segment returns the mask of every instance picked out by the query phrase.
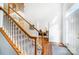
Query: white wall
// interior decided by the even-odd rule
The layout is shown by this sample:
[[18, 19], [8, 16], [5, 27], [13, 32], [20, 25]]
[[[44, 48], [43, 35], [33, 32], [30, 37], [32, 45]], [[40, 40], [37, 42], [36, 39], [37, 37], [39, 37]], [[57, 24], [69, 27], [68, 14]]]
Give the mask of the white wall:
[[[26, 19], [32, 23], [35, 24], [38, 29], [42, 29], [43, 30], [48, 29], [49, 26], [49, 34], [51, 43], [53, 41], [59, 42], [60, 38], [60, 32], [61, 34], [60, 30], [61, 32], [60, 27], [61, 23], [60, 25], [61, 19], [60, 21], [61, 16], [60, 12], [61, 14], [61, 8], [60, 4], [52, 3], [37, 3], [33, 4], [35, 3], [32, 3], [28, 4], [24, 4], [25, 6], [24, 12], [26, 16]], [[56, 17], [57, 17], [57, 18], [56, 19]], [[54, 23], [53, 24], [53, 22], [54, 22]], [[45, 27], [46, 27], [46, 28], [45, 29]]]
[[43, 29], [45, 26], [48, 27], [48, 22], [52, 20], [53, 20], [53, 19], [57, 14], [58, 13], [59, 13], [58, 9], [59, 9], [58, 5], [59, 7], [59, 4], [53, 4], [49, 3], [51, 4], [42, 3], [44, 4], [40, 3], [34, 3], [36, 4], [32, 3], [30, 4], [24, 4], [25, 6], [25, 12], [24, 12], [26, 16], [26, 17], [29, 21], [33, 20], [32, 21], [34, 24], [39, 23], [39, 27]]
[[55, 4], [53, 9], [55, 10], [53, 12], [54, 16], [49, 22], [49, 41], [52, 42], [60, 42], [61, 40], [61, 4]]

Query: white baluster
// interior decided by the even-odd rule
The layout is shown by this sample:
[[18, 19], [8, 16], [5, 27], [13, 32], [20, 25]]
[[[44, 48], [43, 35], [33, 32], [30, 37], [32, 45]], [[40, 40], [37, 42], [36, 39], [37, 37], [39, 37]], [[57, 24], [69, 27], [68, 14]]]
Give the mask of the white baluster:
[[23, 50], [23, 55], [24, 53], [24, 40], [25, 42], [24, 38], [24, 34], [22, 32], [22, 44], [23, 48], [22, 46]]
[[17, 47], [16, 41], [17, 37], [16, 39], [16, 24], [14, 24], [14, 42], [16, 45]]
[[12, 41], [12, 34], [13, 26], [12, 28], [13, 23], [11, 19], [11, 37], [10, 35]]
[[24, 54], [26, 54], [26, 47], [25, 42], [26, 44], [25, 40], [26, 42], [26, 37], [24, 33]]
[[9, 17], [8, 19], [8, 34], [9, 38], [11, 35], [10, 34], [11, 30], [10, 26], [11, 28], [11, 22]]
[[20, 33], [20, 29], [18, 29], [18, 42], [19, 50], [21, 50], [21, 44], [20, 41], [21, 40], [20, 36], [21, 38]]
[[23, 54], [23, 45], [22, 38], [23, 40], [22, 36], [22, 32], [20, 33], [21, 39], [21, 48]]
[[15, 40], [14, 35], [14, 29], [15, 31], [14, 26], [14, 22], [13, 25], [13, 32], [12, 30], [13, 34], [12, 36], [13, 40], [13, 44], [14, 42], [14, 38]]
[[15, 26], [15, 43], [18, 48], [17, 41], [18, 38], [17, 35], [18, 37], [17, 32], [17, 26]]
[[21, 51], [21, 31], [19, 29], [19, 39], [20, 49]]
[[17, 37], [16, 42], [18, 48], [18, 27], [16, 28], [17, 30], [16, 29], [17, 34], [16, 32], [17, 36], [16, 34]]

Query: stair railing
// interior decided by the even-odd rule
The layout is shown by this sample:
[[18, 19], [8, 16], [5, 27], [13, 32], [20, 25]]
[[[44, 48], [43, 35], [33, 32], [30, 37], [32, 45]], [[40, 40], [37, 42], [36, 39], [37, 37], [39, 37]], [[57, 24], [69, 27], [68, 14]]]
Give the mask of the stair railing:
[[[38, 44], [37, 44], [37, 40], [39, 41], [39, 40], [43, 41], [42, 44], [43, 44], [43, 46], [47, 46], [47, 45], [44, 45], [44, 43], [43, 43], [44, 41], [43, 40], [47, 39], [48, 40], [48, 38], [45, 38], [45, 37], [33, 37], [33, 36], [31, 36], [9, 15], [8, 12], [7, 12], [4, 9], [0, 7], [0, 8], [5, 14], [4, 14], [4, 19], [3, 19], [3, 28], [9, 37], [11, 38], [12, 41], [19, 49], [21, 51], [21, 54], [35, 54], [35, 55], [38, 54], [38, 48], [37, 48]], [[45, 54], [46, 53], [46, 54], [49, 53], [47, 51], [44, 51], [44, 49], [47, 49], [42, 47], [41, 54]], [[41, 39], [40, 39], [41, 38]], [[48, 42], [48, 41], [47, 41]], [[41, 45], [42, 46], [42, 45]]]
[[[47, 39], [48, 40], [48, 37], [46, 38], [44, 37], [44, 35], [43, 35], [39, 37], [39, 34], [37, 39], [37, 43], [40, 46], [41, 53], [43, 55], [43, 54], [48, 54], [49, 50], [47, 51], [47, 49], [49, 49], [48, 46], [45, 45], [44, 41]], [[32, 24], [27, 21], [23, 16], [20, 15], [17, 11], [14, 10], [12, 7], [9, 6], [9, 9], [10, 9], [19, 16], [27, 23], [28, 23], [27, 25], [29, 24], [29, 26], [32, 26]], [[34, 26], [33, 27], [38, 32], [38, 34], [41, 32], [36, 28]], [[46, 52], [45, 49], [46, 49]], [[41, 41], [39, 42], [39, 41]], [[40, 43], [40, 42], [42, 42]], [[47, 44], [47, 43], [46, 43]], [[39, 49], [39, 48], [38, 49]]]
[[28, 34], [15, 20], [2, 8], [0, 6], [0, 9], [4, 12], [3, 23], [3, 29], [6, 33], [11, 39], [14, 45], [15, 43], [16, 47], [18, 47], [21, 52], [20, 54], [28, 54], [26, 55], [30, 54], [29, 55], [33, 54], [34, 55], [35, 54], [36, 56], [37, 52], [36, 49], [37, 51], [36, 44], [36, 37], [33, 37]]

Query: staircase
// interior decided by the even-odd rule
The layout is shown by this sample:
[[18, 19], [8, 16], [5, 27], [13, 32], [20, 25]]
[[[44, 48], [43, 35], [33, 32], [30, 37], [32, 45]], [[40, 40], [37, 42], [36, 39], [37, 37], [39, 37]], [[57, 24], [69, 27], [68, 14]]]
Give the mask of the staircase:
[[[37, 55], [44, 54], [50, 54], [48, 49], [50, 48], [48, 48], [50, 45], [48, 41], [48, 38], [44, 37], [42, 37], [38, 36], [40, 37], [32, 36], [29, 34], [28, 33], [15, 19], [14, 21], [14, 17], [13, 19], [10, 14], [7, 13], [4, 9], [0, 7], [0, 9], [4, 12], [4, 16], [3, 19], [4, 17], [3, 22], [3, 26], [1, 30], [1, 32], [7, 40], [9, 43], [11, 45], [18, 55], [35, 55], [39, 54]], [[21, 18], [31, 26], [32, 26], [28, 21], [27, 21], [20, 15], [15, 11]], [[38, 33], [39, 31], [34, 27], [33, 27], [35, 31], [36, 30]]]

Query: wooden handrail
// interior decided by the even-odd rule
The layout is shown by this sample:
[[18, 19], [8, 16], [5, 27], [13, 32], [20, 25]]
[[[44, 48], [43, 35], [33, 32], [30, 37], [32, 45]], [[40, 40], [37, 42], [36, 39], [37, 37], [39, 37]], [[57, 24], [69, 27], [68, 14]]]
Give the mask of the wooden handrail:
[[1, 7], [0, 8], [7, 16], [8, 14], [8, 18], [9, 16], [13, 22], [24, 32], [27, 36], [35, 40], [35, 56], [37, 54], [36, 43], [36, 41], [37, 37], [34, 37], [30, 35], [18, 24], [7, 12]]
[[[17, 12], [12, 8], [10, 6], [8, 7], [12, 10], [19, 16], [26, 22], [31, 26], [33, 25], [31, 24], [26, 20], [25, 19], [24, 17], [23, 17]], [[37, 28], [33, 27], [33, 28], [39, 33], [39, 30]]]

